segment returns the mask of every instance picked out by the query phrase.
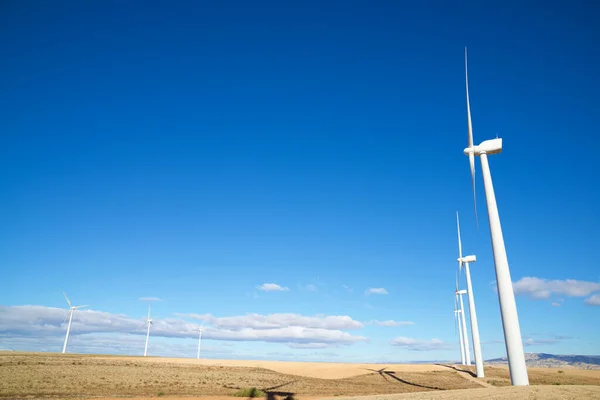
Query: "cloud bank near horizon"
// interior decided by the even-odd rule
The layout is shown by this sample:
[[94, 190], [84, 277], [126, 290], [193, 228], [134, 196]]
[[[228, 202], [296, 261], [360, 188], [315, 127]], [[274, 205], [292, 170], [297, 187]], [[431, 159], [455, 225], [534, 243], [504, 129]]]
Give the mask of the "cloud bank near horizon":
[[[205, 321], [211, 326], [205, 326], [203, 338], [208, 340], [231, 341], [256, 341], [270, 343], [281, 343], [293, 348], [321, 348], [347, 346], [368, 340], [365, 336], [353, 335], [343, 330], [361, 329], [364, 325], [348, 316], [304, 316], [296, 314], [273, 314], [269, 315], [251, 314], [244, 316], [224, 317], [218, 318], [209, 314], [202, 316], [191, 314], [177, 314], [175, 318], [153, 319], [154, 323], [151, 329], [151, 337], [174, 338], [196, 338], [198, 323], [187, 322], [183, 317]], [[41, 338], [64, 337], [66, 309], [32, 305], [22, 306], [0, 306], [0, 333], [1, 337], [26, 338]], [[92, 310], [77, 310], [74, 314], [71, 333], [73, 337], [89, 334], [108, 334], [145, 335], [144, 319], [135, 319], [124, 315]]]

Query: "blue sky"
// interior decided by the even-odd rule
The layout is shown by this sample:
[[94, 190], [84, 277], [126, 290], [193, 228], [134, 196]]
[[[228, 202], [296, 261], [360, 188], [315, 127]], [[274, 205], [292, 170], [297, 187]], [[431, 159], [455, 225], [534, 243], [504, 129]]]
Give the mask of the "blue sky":
[[[504, 152], [489, 157], [527, 352], [599, 354], [600, 279], [597, 260], [600, 169], [597, 165], [600, 54], [595, 50], [600, 34], [590, 6], [509, 2], [494, 7], [474, 2], [302, 2], [77, 2], [63, 1], [50, 3], [6, 2], [0, 15], [0, 118], [2, 122], [0, 206], [0, 261], [3, 285], [0, 294], [0, 348], [61, 350], [65, 290], [74, 303], [92, 306], [76, 315], [70, 351], [142, 353], [146, 297], [157, 297], [152, 310], [157, 324], [150, 354], [195, 356], [193, 335], [181, 334], [199, 322], [192, 316], [208, 314], [205, 357], [359, 361], [456, 360], [459, 355], [452, 310], [457, 251], [455, 211], [460, 211], [464, 251], [478, 255], [472, 272], [485, 359], [505, 355], [479, 161], [476, 165], [480, 230], [475, 230], [468, 160], [462, 152], [467, 143], [463, 51], [467, 45], [475, 143], [498, 136], [504, 138]], [[289, 290], [265, 291], [258, 288], [268, 282]], [[387, 294], [368, 294], [369, 288], [384, 288]], [[405, 322], [381, 327], [381, 321]]]

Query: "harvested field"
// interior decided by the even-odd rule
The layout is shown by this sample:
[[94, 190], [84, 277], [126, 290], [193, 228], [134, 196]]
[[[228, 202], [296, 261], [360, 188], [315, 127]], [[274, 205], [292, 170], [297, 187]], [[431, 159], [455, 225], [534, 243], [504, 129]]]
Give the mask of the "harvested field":
[[[370, 365], [365, 365], [372, 370], [355, 365], [355, 375], [343, 378], [321, 379], [308, 376], [286, 374], [264, 368], [215, 365], [203, 365], [204, 361], [165, 359], [133, 357], [115, 357], [76, 355], [5, 353], [0, 355], [0, 397], [13, 397], [122, 396], [156, 396], [160, 393], [170, 396], [204, 396], [211, 395], [228, 396], [242, 388], [256, 387], [260, 389], [304, 396], [327, 396], [381, 394], [468, 388], [475, 388], [480, 386], [463, 378], [455, 372], [441, 367], [431, 366], [432, 371], [416, 368], [424, 372], [396, 371], [393, 365], [379, 372]], [[288, 363], [301, 365], [295, 367], [299, 372], [303, 366], [309, 375], [312, 366], [318, 367], [318, 363]], [[348, 368], [344, 366], [340, 369], [349, 375]], [[332, 365], [325, 365], [325, 369], [332, 369]]]
[[[253, 387], [282, 396], [289, 394], [303, 398], [342, 397], [423, 392], [433, 393], [461, 389], [475, 390], [483, 386], [475, 380], [465, 378], [465, 373], [444, 366], [430, 365], [388, 365], [247, 361], [205, 360], [107, 356], [39, 353], [0, 352], [0, 397], [8, 398], [43, 397], [183, 397], [230, 396], [238, 390]], [[562, 372], [537, 368], [530, 371], [531, 383], [548, 384], [573, 384], [600, 385], [600, 371], [570, 370]], [[486, 368], [488, 382], [498, 381], [500, 386], [509, 381], [506, 367]], [[493, 388], [485, 390], [500, 390]]]
[[465, 399], [466, 398], [476, 400], [503, 400], [507, 399], [516, 400], [575, 400], [600, 399], [600, 386], [540, 386], [514, 387], [510, 387], [460, 390], [438, 392], [418, 393], [391, 395], [369, 396], [338, 399], [341, 400], [446, 400]]
[[[587, 370], [570, 368], [568, 369], [546, 368], [528, 368], [528, 374], [531, 385], [600, 385], [600, 370]], [[485, 366], [485, 381], [494, 386], [510, 386], [510, 379], [508, 367], [504, 366]], [[475, 370], [475, 366], [460, 366], [461, 369], [467, 370], [474, 374]]]

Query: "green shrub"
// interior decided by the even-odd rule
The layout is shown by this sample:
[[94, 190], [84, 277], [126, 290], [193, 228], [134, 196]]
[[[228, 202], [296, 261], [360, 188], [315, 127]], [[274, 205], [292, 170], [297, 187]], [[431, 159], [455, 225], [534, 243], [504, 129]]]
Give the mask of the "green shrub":
[[265, 397], [265, 393], [262, 391], [254, 387], [246, 389], [243, 389], [233, 394], [233, 396], [238, 397], [256, 398], [261, 397]]
[[160, 392], [159, 391], [157, 395], [158, 397], [162, 397], [166, 394], [165, 393], [161, 391]]

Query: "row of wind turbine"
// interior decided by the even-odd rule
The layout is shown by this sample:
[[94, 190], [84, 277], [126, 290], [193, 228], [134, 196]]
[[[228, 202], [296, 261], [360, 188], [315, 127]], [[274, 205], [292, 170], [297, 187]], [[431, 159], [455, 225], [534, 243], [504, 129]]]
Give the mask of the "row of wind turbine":
[[[529, 383], [517, 310], [497, 204], [487, 156], [502, 152], [502, 139], [498, 138], [484, 141], [478, 145], [474, 145], [469, 92], [467, 57], [467, 51], [465, 47], [465, 73], [468, 137], [468, 147], [463, 150], [469, 159], [476, 225], [478, 231], [478, 221], [475, 188], [475, 156], [480, 157], [486, 199], [490, 232], [494, 261], [499, 301], [511, 382], [515, 386], [525, 386]], [[469, 263], [476, 262], [475, 256], [468, 256], [463, 258], [460, 236], [460, 229], [457, 212], [457, 219], [459, 250], [459, 273], [464, 266], [467, 283], [471, 328], [473, 339], [473, 346], [478, 377], [484, 377], [483, 365], [475, 305], [469, 267]], [[465, 328], [463, 337], [465, 349], [461, 351], [461, 356], [466, 358], [465, 362], [470, 363], [468, 352], [468, 342]], [[464, 310], [462, 306], [462, 297], [460, 297], [463, 329], [466, 325], [464, 319]], [[460, 292], [456, 286], [456, 293]]]
[[[64, 322], [68, 321], [67, 327], [66, 334], [62, 351], [63, 354], [66, 353], [66, 350], [71, 329], [74, 311], [83, 307], [87, 307], [89, 305], [73, 306], [70, 301], [65, 292], [63, 292], [65, 298], [69, 306], [69, 310]], [[148, 350], [148, 346], [150, 334], [150, 328], [154, 323], [151, 318], [151, 314], [150, 305], [148, 305], [148, 313], [147, 318], [144, 324], [147, 324], [147, 328], [145, 344], [144, 351], [144, 356], [147, 356]], [[197, 359], [200, 359], [200, 354], [202, 334], [204, 329], [203, 327], [205, 320], [203, 320], [201, 325], [197, 329], [199, 335], [198, 340]]]
[[458, 333], [459, 340], [459, 344], [461, 360], [461, 365], [465, 365], [466, 361], [465, 360], [464, 346], [463, 335], [462, 323], [460, 318], [461, 310], [457, 308], [457, 296], [455, 295], [454, 311], [454, 315], [455, 329]]

